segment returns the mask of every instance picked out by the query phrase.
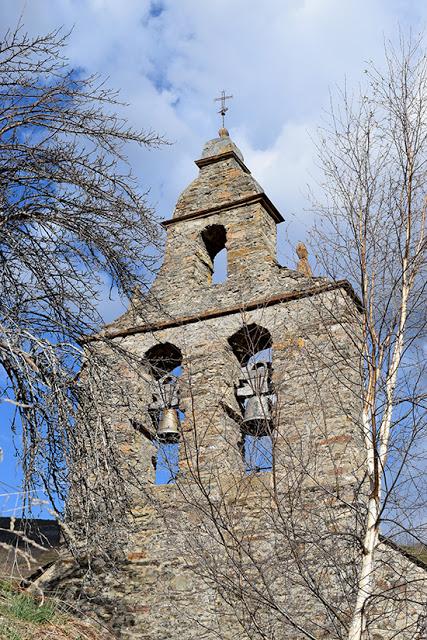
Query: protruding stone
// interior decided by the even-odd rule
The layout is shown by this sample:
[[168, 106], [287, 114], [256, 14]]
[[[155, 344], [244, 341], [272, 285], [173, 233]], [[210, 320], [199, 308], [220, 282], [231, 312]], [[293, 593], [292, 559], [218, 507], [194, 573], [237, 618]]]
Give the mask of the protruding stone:
[[301, 242], [299, 242], [296, 248], [296, 252], [298, 256], [299, 260], [297, 266], [297, 271], [303, 275], [309, 277], [313, 276], [311, 268], [308, 261], [308, 252], [307, 248], [305, 244]]
[[[220, 129], [219, 133], [219, 137], [208, 141], [205, 145], [203, 149], [201, 158], [204, 159], [229, 153], [232, 150], [240, 160], [244, 161], [243, 155], [241, 151], [231, 139], [227, 130], [225, 129]], [[221, 135], [221, 131], [225, 132], [227, 134]]]

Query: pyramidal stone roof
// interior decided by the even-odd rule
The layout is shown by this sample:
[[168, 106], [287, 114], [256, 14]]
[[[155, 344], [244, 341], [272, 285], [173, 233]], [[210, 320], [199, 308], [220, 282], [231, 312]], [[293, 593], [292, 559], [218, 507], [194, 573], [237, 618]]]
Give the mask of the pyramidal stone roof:
[[281, 222], [283, 218], [265, 194], [263, 189], [253, 177], [244, 163], [243, 155], [240, 150], [231, 139], [226, 129], [221, 129], [218, 137], [208, 141], [205, 145], [200, 159], [195, 161], [199, 169], [199, 174], [181, 194], [177, 202], [171, 223], [178, 219], [203, 215], [209, 210], [237, 206], [245, 201], [258, 198], [264, 200], [273, 213], [277, 222]]

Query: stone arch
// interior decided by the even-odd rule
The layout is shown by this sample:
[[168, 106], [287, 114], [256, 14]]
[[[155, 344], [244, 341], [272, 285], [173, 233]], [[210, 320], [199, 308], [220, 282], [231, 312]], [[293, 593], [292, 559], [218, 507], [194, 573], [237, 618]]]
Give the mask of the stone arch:
[[271, 362], [272, 337], [268, 329], [258, 324], [253, 323], [248, 325], [244, 325], [227, 340], [234, 354], [238, 360], [241, 366], [247, 366], [251, 359], [261, 352], [270, 351], [267, 358]]
[[144, 359], [148, 366], [149, 371], [155, 380], [158, 380], [182, 365], [182, 353], [180, 349], [171, 343], [166, 342], [164, 343], [159, 343], [148, 349], [145, 354]]
[[235, 386], [235, 395], [242, 414], [240, 425], [241, 436], [240, 445], [243, 462], [247, 473], [256, 473], [266, 471], [271, 471], [273, 463], [273, 432], [272, 409], [275, 397], [272, 384], [272, 337], [267, 328], [257, 324], [253, 323], [248, 325], [244, 325], [228, 339], [229, 344], [241, 367], [241, 372], [238, 382]]
[[151, 388], [151, 402], [148, 408], [156, 434], [154, 440], [157, 448], [157, 452], [153, 459], [155, 474], [155, 484], [170, 484], [175, 482], [179, 469], [179, 444], [181, 429], [180, 427], [184, 414], [180, 406], [180, 390], [179, 377], [182, 372], [182, 354], [180, 349], [170, 342], [156, 344], [145, 352], [145, 360], [152, 379]]

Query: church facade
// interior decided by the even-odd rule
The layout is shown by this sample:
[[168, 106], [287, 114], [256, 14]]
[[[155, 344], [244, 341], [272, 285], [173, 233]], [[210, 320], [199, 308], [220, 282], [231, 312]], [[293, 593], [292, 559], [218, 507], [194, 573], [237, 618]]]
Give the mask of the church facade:
[[[167, 234], [164, 262], [150, 291], [135, 301], [132, 309], [88, 343], [88, 355], [107, 361], [111, 393], [103, 399], [104, 410], [122, 451], [130, 488], [129, 537], [125, 545], [125, 561], [115, 572], [98, 578], [97, 586], [81, 596], [118, 637], [139, 640], [242, 639], [345, 638], [355, 592], [365, 498], [363, 437], [360, 430], [359, 302], [347, 281], [333, 282], [311, 274], [304, 245], [298, 247], [299, 265], [294, 269], [281, 266], [276, 259], [276, 225], [284, 219], [246, 167], [241, 153], [223, 128], [217, 138], [208, 142], [196, 164], [200, 173], [179, 197], [173, 217], [163, 223]], [[370, 607], [370, 638], [384, 638], [415, 638], [421, 631], [421, 589], [425, 589], [425, 570], [385, 543], [380, 548], [382, 586]], [[69, 576], [56, 582], [74, 595], [79, 579]], [[412, 571], [414, 579], [402, 594], [402, 575]], [[218, 278], [218, 256], [224, 257]], [[46, 573], [45, 584], [54, 578]]]

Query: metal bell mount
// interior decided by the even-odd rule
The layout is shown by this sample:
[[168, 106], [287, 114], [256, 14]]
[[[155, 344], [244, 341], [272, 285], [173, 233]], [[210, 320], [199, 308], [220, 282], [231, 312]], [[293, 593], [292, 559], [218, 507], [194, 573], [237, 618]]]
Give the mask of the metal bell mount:
[[179, 441], [180, 435], [180, 422], [176, 408], [165, 408], [161, 411], [157, 429], [157, 437], [160, 442], [169, 443], [174, 443]]
[[258, 436], [269, 435], [271, 428], [271, 409], [274, 398], [272, 394], [271, 381], [271, 362], [260, 361], [249, 365], [242, 367], [242, 375], [239, 381], [239, 386], [236, 390], [236, 394], [241, 404], [244, 413], [242, 423], [244, 430], [247, 434]]
[[177, 381], [176, 377], [170, 374], [167, 374], [152, 383], [152, 393], [153, 401], [150, 405], [149, 409], [154, 413], [155, 417], [157, 438], [161, 442], [169, 443], [178, 442], [180, 435], [180, 422], [178, 414], [179, 400]]

